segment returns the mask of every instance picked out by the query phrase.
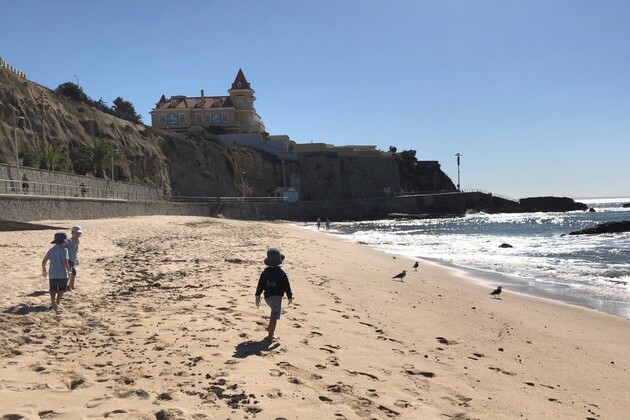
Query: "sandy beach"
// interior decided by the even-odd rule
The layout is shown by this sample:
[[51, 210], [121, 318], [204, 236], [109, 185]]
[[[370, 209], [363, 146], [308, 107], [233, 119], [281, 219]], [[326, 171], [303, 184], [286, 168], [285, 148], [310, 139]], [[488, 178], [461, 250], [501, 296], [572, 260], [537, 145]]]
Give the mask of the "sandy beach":
[[[83, 227], [77, 290], [65, 294], [62, 312], [49, 311], [48, 282], [41, 277], [41, 261], [56, 230], [0, 232], [0, 266], [5, 282], [0, 325], [0, 419], [138, 418], [143, 419], [442, 419], [539, 419], [544, 418], [625, 419], [630, 411], [630, 321], [565, 304], [515, 294], [506, 289], [499, 300], [489, 297], [490, 288], [464, 278], [461, 272], [421, 260], [417, 272], [412, 268], [414, 260], [385, 254], [318, 231], [281, 223], [250, 222], [198, 217], [156, 216], [114, 219], [36, 222], [66, 229], [77, 223]], [[254, 291], [269, 246], [279, 247], [287, 257], [283, 265], [294, 291], [294, 305], [284, 306], [273, 343], [263, 340], [269, 312], [267, 306], [254, 307]], [[402, 282], [391, 278], [405, 268], [407, 275]]]

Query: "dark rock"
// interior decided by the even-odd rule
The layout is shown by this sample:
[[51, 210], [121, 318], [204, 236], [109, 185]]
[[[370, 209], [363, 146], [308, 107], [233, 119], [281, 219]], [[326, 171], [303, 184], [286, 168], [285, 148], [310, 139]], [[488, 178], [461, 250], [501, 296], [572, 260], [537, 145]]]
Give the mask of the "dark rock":
[[588, 208], [587, 204], [576, 202], [572, 199], [567, 197], [553, 197], [549, 196], [547, 197], [533, 197], [520, 199], [519, 202], [523, 208], [523, 211], [528, 212], [534, 212], [538, 211], [543, 212], [560, 212], [580, 210], [586, 211]]
[[501, 248], [513, 248], [513, 246], [507, 243], [503, 243], [498, 247]]
[[597, 211], [593, 208], [589, 208], [589, 212], [595, 212]]
[[617, 233], [630, 231], [630, 221], [615, 221], [609, 222], [601, 223], [593, 227], [587, 228], [577, 231], [570, 232], [569, 235], [597, 234], [608, 233]]
[[629, 208], [630, 207], [630, 203], [624, 203], [622, 207], [627, 208]]

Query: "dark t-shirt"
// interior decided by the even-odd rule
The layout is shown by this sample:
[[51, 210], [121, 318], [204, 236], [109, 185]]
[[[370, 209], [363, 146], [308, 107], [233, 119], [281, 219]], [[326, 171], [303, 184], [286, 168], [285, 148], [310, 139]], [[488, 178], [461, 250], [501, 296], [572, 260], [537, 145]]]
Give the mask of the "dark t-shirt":
[[264, 291], [264, 297], [275, 296], [283, 296], [285, 292], [287, 296], [290, 300], [293, 297], [288, 277], [281, 267], [267, 267], [261, 274], [256, 291], [256, 296], [258, 296]]

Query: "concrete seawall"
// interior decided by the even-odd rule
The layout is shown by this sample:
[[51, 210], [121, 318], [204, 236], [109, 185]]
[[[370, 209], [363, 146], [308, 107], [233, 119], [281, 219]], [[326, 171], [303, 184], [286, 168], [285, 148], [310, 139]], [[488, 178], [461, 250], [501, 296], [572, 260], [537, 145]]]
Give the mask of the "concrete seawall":
[[334, 220], [364, 220], [385, 218], [389, 213], [430, 214], [463, 214], [467, 209], [490, 210], [496, 197], [481, 192], [407, 196], [403, 197], [326, 201], [275, 202], [226, 201], [202, 203], [149, 202], [101, 199], [69, 198], [8, 195], [0, 196], [0, 220], [24, 222], [43, 220], [72, 220], [135, 216], [140, 215], [179, 215], [216, 216], [220, 214], [228, 218], [247, 220], [269, 220], [312, 221], [319, 217]]

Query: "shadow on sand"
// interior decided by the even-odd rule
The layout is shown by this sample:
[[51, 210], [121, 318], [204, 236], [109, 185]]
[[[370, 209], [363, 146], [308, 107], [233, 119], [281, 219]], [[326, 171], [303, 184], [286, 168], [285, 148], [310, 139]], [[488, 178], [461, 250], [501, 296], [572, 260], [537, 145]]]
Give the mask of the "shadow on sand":
[[46, 295], [50, 294], [49, 293], [49, 291], [41, 290], [37, 290], [39, 291], [35, 291], [27, 295], [29, 297], [36, 297]]
[[261, 356], [263, 352], [269, 352], [279, 347], [280, 345], [278, 342], [274, 343], [271, 341], [264, 339], [259, 341], [251, 341], [251, 340], [241, 343], [236, 346], [235, 351], [233, 355], [234, 358], [245, 358], [249, 356], [254, 355]]
[[10, 307], [3, 312], [11, 315], [25, 315], [31, 313], [40, 312], [44, 312], [48, 311], [51, 307], [40, 305], [33, 306], [26, 304], [20, 304]]

